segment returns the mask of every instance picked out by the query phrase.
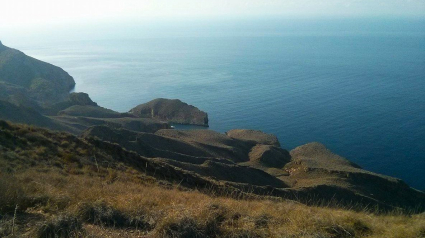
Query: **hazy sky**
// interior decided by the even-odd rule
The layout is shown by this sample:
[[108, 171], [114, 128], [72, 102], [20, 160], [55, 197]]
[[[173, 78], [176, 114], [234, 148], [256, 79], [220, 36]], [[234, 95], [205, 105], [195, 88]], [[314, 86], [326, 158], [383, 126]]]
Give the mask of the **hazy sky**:
[[96, 0], [4, 0], [0, 5], [0, 27], [10, 27], [23, 26], [88, 22], [98, 22], [106, 20], [130, 20], [173, 19], [195, 18], [250, 17], [279, 16], [284, 17], [306, 17], [327, 16], [331, 17], [383, 16], [425, 17], [425, 0], [226, 0]]

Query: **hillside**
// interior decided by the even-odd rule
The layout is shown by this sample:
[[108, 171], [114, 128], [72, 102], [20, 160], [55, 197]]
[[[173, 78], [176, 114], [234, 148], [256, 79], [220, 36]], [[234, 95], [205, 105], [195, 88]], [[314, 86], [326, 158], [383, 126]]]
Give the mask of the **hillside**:
[[163, 129], [153, 133], [134, 132], [123, 129], [118, 130], [105, 127], [93, 127], [83, 132], [83, 138], [96, 138], [118, 144], [127, 149], [149, 158], [160, 158], [169, 164], [205, 177], [209, 177], [219, 181], [233, 182], [235, 187], [244, 188], [249, 184], [252, 193], [263, 194], [297, 200], [309, 204], [319, 201], [357, 206], [361, 209], [370, 206], [378, 207], [385, 210], [400, 208], [425, 210], [425, 193], [416, 190], [411, 188], [401, 180], [363, 170], [357, 165], [327, 150], [325, 146], [318, 143], [313, 143], [298, 147], [290, 152], [281, 148], [277, 138], [259, 131], [245, 130], [238, 130], [238, 134], [248, 134], [247, 139], [242, 140], [231, 132], [224, 134], [208, 130], [177, 130]]
[[357, 212], [338, 204], [324, 204], [319, 202], [314, 205], [307, 206], [291, 200], [265, 195], [256, 195], [250, 190], [242, 191], [234, 184], [221, 182], [210, 178], [206, 178], [169, 164], [160, 159], [148, 158], [126, 150], [117, 145], [91, 138], [82, 139], [66, 133], [54, 133], [43, 129], [0, 121], [0, 237], [7, 237], [35, 237], [248, 237], [422, 237], [425, 233], [425, 213], [414, 215], [415, 210], [411, 210], [405, 215], [399, 212], [383, 213], [370, 207]]
[[59, 67], [43, 62], [26, 55], [20, 51], [4, 46], [0, 41], [0, 99], [7, 100], [12, 96], [16, 96], [19, 92], [21, 96], [18, 103], [27, 105], [28, 101], [33, 101], [42, 105], [50, 105], [56, 102], [64, 100], [68, 95], [69, 91], [75, 86], [75, 81], [69, 74]]

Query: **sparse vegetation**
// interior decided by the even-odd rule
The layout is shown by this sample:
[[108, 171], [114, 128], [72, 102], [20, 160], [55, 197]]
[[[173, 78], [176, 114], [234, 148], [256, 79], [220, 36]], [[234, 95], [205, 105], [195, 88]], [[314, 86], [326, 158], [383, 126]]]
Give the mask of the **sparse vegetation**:
[[[144, 180], [130, 179], [130, 171], [118, 172], [119, 178], [113, 183], [107, 183], [101, 175], [91, 176], [86, 174], [68, 175], [58, 168], [39, 173], [35, 167], [25, 172], [17, 174], [13, 179], [19, 182], [21, 190], [29, 192], [28, 197], [37, 197], [37, 190], [28, 191], [28, 187], [38, 184], [43, 190], [49, 201], [35, 204], [19, 211], [17, 218], [17, 230], [22, 236], [36, 234], [40, 237], [82, 237], [113, 237], [117, 234], [125, 233], [127, 237], [137, 237], [142, 234], [151, 237], [422, 237], [425, 227], [425, 214], [410, 215], [396, 214], [376, 214], [339, 209], [312, 207], [289, 201], [253, 200], [238, 200], [222, 197], [212, 197], [197, 191], [182, 191], [178, 188], [166, 189], [155, 183]], [[10, 234], [12, 209], [3, 211], [0, 231], [3, 235]], [[25, 230], [26, 224], [31, 224], [31, 219], [35, 219], [29, 232]], [[1, 194], [9, 192], [2, 189]], [[2, 183], [7, 182], [3, 178]]]
[[[1, 127], [9, 130], [0, 130], [0, 237], [230, 237], [390, 237], [425, 237], [425, 214], [387, 213], [374, 213], [368, 210], [358, 211], [341, 208], [307, 206], [294, 201], [255, 196], [248, 197], [213, 192], [207, 193], [202, 189], [191, 189], [182, 185], [179, 180], [162, 180], [147, 172], [150, 167], [144, 161], [141, 167], [133, 166], [122, 158], [113, 160], [112, 154], [101, 150], [103, 145], [98, 147], [65, 133], [52, 133], [41, 129], [1, 122]], [[110, 144], [112, 151], [127, 158], [130, 154]], [[18, 211], [14, 217], [15, 207]]]

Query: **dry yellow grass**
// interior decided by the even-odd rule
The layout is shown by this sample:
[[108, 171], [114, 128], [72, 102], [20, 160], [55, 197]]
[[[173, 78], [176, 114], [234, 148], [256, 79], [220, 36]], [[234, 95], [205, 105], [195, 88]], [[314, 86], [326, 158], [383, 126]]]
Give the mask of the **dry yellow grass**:
[[[131, 162], [117, 159], [132, 155], [121, 150], [103, 150], [67, 134], [59, 133], [53, 134], [47, 131], [25, 126], [12, 126], [0, 121], [7, 130], [0, 130], [0, 237], [178, 237], [330, 237], [425, 237], [425, 214], [408, 215], [404, 214], [378, 214], [367, 211], [308, 206], [293, 201], [257, 196], [242, 196], [251, 200], [232, 199], [230, 195], [214, 196], [215, 190], [204, 193], [181, 186], [147, 176], [144, 170], [139, 166], [133, 166], [140, 158], [135, 156]], [[156, 167], [152, 167], [150, 175], [155, 176]], [[116, 157], [111, 157], [110, 152], [116, 153]]]
[[[222, 197], [212, 197], [196, 191], [184, 191], [176, 185], [165, 184], [161, 185], [152, 178], [146, 177], [134, 170], [127, 168], [120, 170], [94, 172], [89, 168], [82, 168], [83, 173], [75, 175], [64, 173], [61, 169], [49, 168], [33, 168], [17, 174], [13, 177], [4, 175], [0, 176], [1, 184], [8, 183], [3, 189], [14, 187], [15, 192], [19, 190], [20, 201], [31, 201], [18, 206], [26, 206], [16, 218], [16, 229], [19, 236], [34, 237], [48, 222], [56, 217], [66, 215], [77, 218], [83, 225], [83, 229], [77, 232], [76, 237], [241, 237], [393, 237], [425, 237], [425, 214], [410, 215], [394, 214], [376, 214], [339, 209], [311, 207], [290, 201], [280, 200], [238, 200]], [[93, 208], [94, 214], [102, 218], [90, 220], [84, 214], [83, 207]], [[1, 224], [10, 224], [11, 216], [4, 216]], [[8, 233], [3, 231], [4, 236]]]

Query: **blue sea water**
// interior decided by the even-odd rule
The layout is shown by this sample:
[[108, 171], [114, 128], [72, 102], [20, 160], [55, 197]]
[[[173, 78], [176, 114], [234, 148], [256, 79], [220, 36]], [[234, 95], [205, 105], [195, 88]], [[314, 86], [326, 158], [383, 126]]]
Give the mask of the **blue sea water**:
[[289, 149], [313, 141], [321, 142], [334, 152], [351, 160], [368, 170], [400, 178], [415, 188], [425, 190], [425, 20], [374, 20], [355, 21], [302, 21], [276, 20], [272, 21], [228, 24], [220, 23], [193, 27], [181, 27], [176, 30], [151, 32], [146, 30], [143, 34], [128, 34], [124, 37], [109, 37], [58, 41], [54, 43], [26, 42], [10, 46], [20, 49], [29, 55], [62, 67], [74, 77], [77, 84], [75, 90], [89, 93], [93, 100], [105, 107], [124, 112], [139, 104], [158, 97], [178, 98], [209, 113], [210, 129], [222, 132], [236, 128], [256, 129], [277, 135], [283, 147]]

